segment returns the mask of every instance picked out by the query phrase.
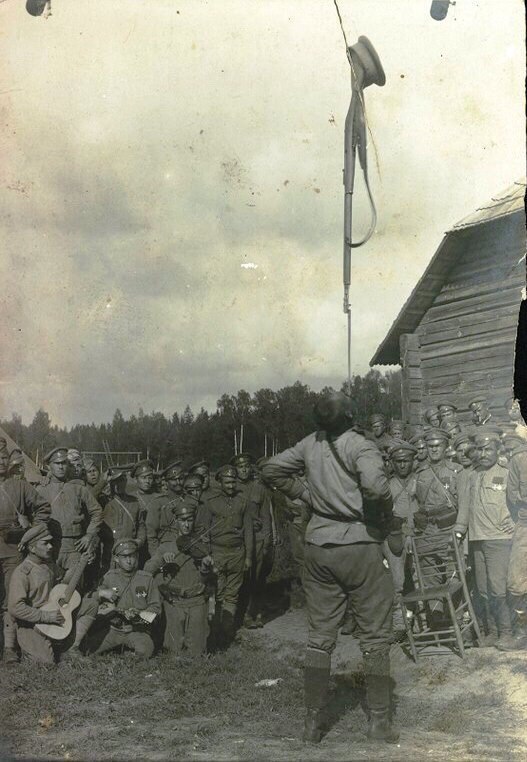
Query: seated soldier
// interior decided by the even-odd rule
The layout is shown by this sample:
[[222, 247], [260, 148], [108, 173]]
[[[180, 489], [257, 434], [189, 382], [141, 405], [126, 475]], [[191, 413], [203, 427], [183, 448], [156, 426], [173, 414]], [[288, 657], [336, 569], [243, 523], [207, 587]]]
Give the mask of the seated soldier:
[[51, 640], [34, 628], [37, 623], [61, 625], [66, 621], [59, 609], [50, 611], [42, 609], [48, 600], [53, 587], [59, 582], [67, 584], [76, 571], [72, 567], [60, 580], [61, 569], [52, 561], [53, 547], [53, 538], [45, 524], [39, 524], [29, 529], [24, 535], [19, 546], [22, 550], [28, 549], [28, 555], [14, 571], [10, 582], [8, 604], [8, 611], [17, 622], [17, 638], [22, 656], [41, 663], [54, 664], [62, 650], [62, 656], [80, 657], [80, 644], [94, 621], [98, 602], [94, 598], [84, 597], [76, 614], [74, 641], [68, 651], [61, 649], [62, 641], [55, 647]]
[[99, 600], [108, 602], [99, 607], [98, 615], [107, 619], [107, 629], [103, 640], [95, 651], [99, 654], [118, 648], [127, 647], [134, 651], [136, 655], [147, 658], [153, 656], [154, 644], [150, 631], [151, 624], [161, 612], [161, 604], [158, 590], [150, 573], [138, 570], [139, 546], [135, 539], [123, 539], [115, 546], [113, 551], [117, 566], [106, 573], [98, 592]]
[[166, 622], [164, 647], [177, 655], [185, 649], [192, 655], [199, 655], [205, 652], [209, 630], [208, 619], [207, 584], [214, 570], [207, 541], [194, 531], [196, 508], [195, 500], [190, 499], [180, 503], [176, 508], [176, 521], [179, 538], [163, 545], [145, 565], [145, 570], [153, 574], [161, 595]]

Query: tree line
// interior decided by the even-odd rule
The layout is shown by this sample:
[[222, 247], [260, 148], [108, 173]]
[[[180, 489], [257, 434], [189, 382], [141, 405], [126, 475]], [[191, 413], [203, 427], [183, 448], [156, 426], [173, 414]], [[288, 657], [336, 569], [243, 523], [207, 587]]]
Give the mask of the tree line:
[[[146, 413], [142, 410], [126, 419], [118, 408], [110, 423], [77, 424], [68, 429], [53, 425], [48, 413], [40, 408], [29, 425], [24, 424], [20, 415], [13, 413], [10, 420], [0, 420], [0, 425], [31, 458], [41, 464], [45, 453], [58, 444], [76, 448], [83, 452], [98, 452], [100, 461], [106, 462], [104, 451], [138, 453], [153, 460], [154, 465], [162, 467], [179, 458], [188, 463], [203, 459], [209, 460], [215, 468], [226, 462], [237, 452], [250, 452], [256, 457], [273, 454], [291, 445], [315, 429], [312, 417], [313, 406], [319, 396], [331, 389], [327, 386], [318, 393], [299, 381], [275, 391], [264, 387], [251, 394], [242, 389], [233, 395], [222, 394], [213, 413], [202, 409], [195, 414], [188, 405], [183, 411], [167, 416], [161, 412]], [[355, 375], [352, 379], [350, 394], [353, 401], [355, 420], [365, 426], [372, 412], [381, 412], [388, 418], [399, 418], [401, 414], [401, 375], [399, 370], [382, 373], [371, 369], [365, 376]], [[345, 381], [340, 388], [348, 393], [348, 385]]]

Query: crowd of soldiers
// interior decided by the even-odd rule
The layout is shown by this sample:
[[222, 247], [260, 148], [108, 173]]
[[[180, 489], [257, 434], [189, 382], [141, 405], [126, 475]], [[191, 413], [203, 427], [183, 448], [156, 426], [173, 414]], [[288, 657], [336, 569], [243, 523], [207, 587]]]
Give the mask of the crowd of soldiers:
[[[5, 446], [0, 451], [0, 568], [3, 579], [3, 616], [4, 662], [16, 663], [20, 654], [45, 663], [81, 657], [86, 651], [96, 653], [125, 648], [147, 658], [162, 647], [174, 653], [204, 654], [208, 648], [223, 649], [229, 646], [239, 626], [262, 628], [262, 593], [271, 566], [276, 534], [271, 508], [271, 490], [260, 481], [258, 466], [248, 454], [236, 455], [211, 478], [209, 464], [202, 460], [187, 468], [178, 460], [157, 474], [150, 459], [139, 461], [132, 466], [112, 467], [105, 472], [91, 459], [81, 457], [80, 451], [57, 446], [45, 456], [46, 474], [36, 486], [24, 480], [24, 456], [16, 449], [9, 455]], [[65, 615], [66, 608], [51, 603], [55, 586], [71, 587], [72, 581], [81, 598], [72, 624]]]
[[[387, 718], [389, 644], [409, 626], [398, 603], [412, 581], [412, 550], [438, 533], [453, 530], [460, 543], [464, 543], [473, 573], [471, 583], [482, 634], [479, 644], [507, 651], [527, 648], [525, 621], [527, 522], [527, 431], [515, 400], [505, 402], [507, 423], [497, 427], [483, 394], [470, 401], [471, 424], [458, 422], [456, 405], [447, 399], [424, 412], [422, 425], [410, 426], [374, 413], [366, 431], [352, 424], [349, 400], [340, 392], [316, 403], [315, 418], [321, 430], [279, 455], [255, 461], [243, 452], [213, 473], [205, 460], [187, 466], [178, 460], [157, 474], [149, 459], [103, 471], [98, 463], [67, 447], [56, 447], [45, 456], [46, 472], [38, 485], [25, 481], [23, 454], [0, 443], [0, 573], [5, 663], [16, 663], [21, 656], [49, 664], [126, 647], [146, 658], [161, 650], [195, 655], [229, 647], [239, 628], [263, 626], [265, 588], [278, 538], [275, 496], [282, 495], [292, 554], [303, 575], [310, 630], [306, 662], [306, 740], [320, 740], [319, 709], [329, 676], [329, 661], [340, 627], [343, 633], [358, 630], [370, 687], [370, 709], [380, 717], [370, 736], [392, 742], [396, 737]], [[429, 628], [442, 628], [446, 614], [440, 602], [427, 612]]]

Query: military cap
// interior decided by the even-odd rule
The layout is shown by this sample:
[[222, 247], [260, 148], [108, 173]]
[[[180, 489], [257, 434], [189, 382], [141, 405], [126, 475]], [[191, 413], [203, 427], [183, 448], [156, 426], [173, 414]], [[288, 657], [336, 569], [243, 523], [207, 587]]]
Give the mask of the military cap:
[[474, 442], [477, 447], [483, 446], [487, 443], [491, 441], [499, 443], [501, 440], [500, 436], [501, 430], [497, 428], [492, 426], [484, 425], [477, 430], [474, 435]]
[[450, 401], [444, 401], [439, 403], [438, 408], [438, 409], [440, 413], [450, 409], [453, 410], [457, 410], [457, 406], [452, 402]]
[[443, 429], [437, 428], [433, 428], [425, 434], [425, 440], [428, 444], [433, 441], [443, 441], [448, 443], [450, 440], [450, 435]]
[[391, 458], [393, 458], [397, 455], [405, 454], [404, 455], [410, 454], [414, 456], [417, 452], [417, 448], [410, 443], [406, 441], [402, 440], [394, 440], [393, 445], [392, 443], [388, 449], [388, 453]]
[[237, 466], [241, 465], [243, 463], [247, 463], [252, 464], [253, 460], [252, 456], [248, 453], [240, 453], [233, 456], [230, 461], [229, 460], [230, 465]]
[[63, 463], [67, 462], [67, 458], [68, 448], [64, 447], [55, 447], [46, 454], [43, 459], [45, 463]]
[[198, 468], [205, 468], [210, 469], [210, 464], [209, 462], [205, 460], [201, 460], [191, 465], [187, 472], [191, 473]]
[[174, 514], [176, 518], [181, 519], [189, 517], [194, 517], [196, 513], [196, 505], [185, 500], [178, 503], [178, 504], [174, 510]]
[[462, 433], [457, 434], [451, 443], [456, 450], [459, 445], [466, 443], [471, 443], [471, 435], [465, 432], [460, 432]]
[[113, 549], [113, 555], [129, 555], [138, 551], [139, 547], [139, 543], [135, 539], [131, 538], [125, 538], [116, 543]]
[[370, 423], [374, 423], [378, 421], [381, 422], [385, 423], [386, 419], [384, 415], [380, 413], [372, 413], [374, 414], [370, 415], [369, 421]]
[[487, 399], [486, 395], [485, 395], [479, 394], [481, 395], [477, 395], [471, 399], [468, 403], [468, 407], [470, 408], [474, 405], [483, 403], [487, 405]]
[[131, 471], [131, 476], [136, 479], [138, 476], [152, 474], [154, 473], [153, 464], [149, 459], [144, 459], [134, 464]]
[[86, 471], [87, 470], [88, 470], [95, 466], [96, 468], [97, 466], [95, 460], [89, 457], [84, 457], [83, 460], [83, 465]]
[[184, 471], [182, 463], [182, 460], [177, 460], [165, 468], [161, 473], [164, 478], [169, 479], [172, 475], [179, 474]]
[[39, 523], [34, 526], [29, 528], [24, 534], [21, 539], [18, 547], [20, 551], [25, 550], [31, 544], [40, 540], [52, 541], [53, 538], [46, 524], [42, 523]]
[[425, 441], [426, 434], [424, 430], [420, 432], [416, 433], [409, 439], [409, 443], [415, 446], [418, 442], [423, 441]]
[[236, 469], [231, 465], [227, 464], [218, 469], [215, 475], [215, 479], [218, 481], [223, 477], [229, 477], [236, 478], [237, 474]]
[[436, 406], [432, 407], [430, 407], [425, 410], [423, 414], [426, 419], [429, 419], [431, 416], [436, 415], [439, 413], [439, 408]]
[[9, 467], [20, 465], [24, 463], [24, 456], [22, 451], [18, 448], [14, 448], [9, 455]]
[[527, 439], [513, 432], [507, 432], [502, 435], [502, 441], [505, 446], [509, 448], [513, 447], [522, 446], [527, 446]]
[[203, 484], [203, 477], [197, 473], [187, 475], [184, 481], [184, 487], [186, 488], [192, 485], [201, 487]]

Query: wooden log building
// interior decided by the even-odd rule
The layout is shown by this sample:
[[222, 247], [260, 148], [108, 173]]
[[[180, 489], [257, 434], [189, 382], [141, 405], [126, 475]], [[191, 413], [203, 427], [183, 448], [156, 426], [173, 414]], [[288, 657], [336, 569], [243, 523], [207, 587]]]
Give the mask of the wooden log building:
[[515, 344], [519, 309], [526, 282], [525, 257], [526, 248], [525, 183], [516, 181], [511, 187], [448, 231], [422, 277], [414, 289], [369, 365], [401, 365], [403, 417], [408, 424], [421, 423], [423, 410], [447, 398], [457, 404], [459, 420], [469, 420], [468, 401], [478, 393], [486, 393], [495, 421], [505, 421], [504, 401], [512, 395]]

